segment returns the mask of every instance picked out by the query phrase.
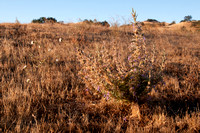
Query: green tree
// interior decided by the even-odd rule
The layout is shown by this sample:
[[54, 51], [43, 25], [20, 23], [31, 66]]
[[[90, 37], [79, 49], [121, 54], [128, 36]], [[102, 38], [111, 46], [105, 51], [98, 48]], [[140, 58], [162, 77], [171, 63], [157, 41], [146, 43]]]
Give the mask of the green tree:
[[154, 19], [147, 19], [148, 22], [160, 22], [158, 20]]
[[57, 20], [56, 19], [52, 17], [48, 17], [47, 20], [52, 23], [57, 23]]
[[48, 23], [46, 22], [56, 23], [57, 21], [55, 18], [51, 17], [45, 18], [47, 17], [41, 17], [38, 19], [34, 19], [33, 18], [32, 23]]
[[186, 16], [184, 18], [185, 21], [191, 21], [192, 20], [192, 16], [190, 15]]
[[190, 15], [188, 15], [183, 18], [185, 19], [180, 22], [188, 22], [192, 20], [192, 16]]

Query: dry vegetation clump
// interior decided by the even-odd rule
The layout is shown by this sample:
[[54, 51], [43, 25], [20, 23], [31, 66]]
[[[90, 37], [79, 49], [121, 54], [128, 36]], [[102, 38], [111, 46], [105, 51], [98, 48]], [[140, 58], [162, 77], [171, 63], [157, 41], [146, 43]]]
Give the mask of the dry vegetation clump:
[[163, 61], [160, 65], [160, 69], [155, 65], [156, 61], [155, 54], [155, 47], [153, 50], [152, 57], [146, 50], [145, 38], [142, 32], [141, 25], [136, 19], [136, 14], [133, 10], [132, 14], [134, 19], [133, 28], [133, 37], [132, 42], [127, 47], [123, 48], [117, 43], [112, 42], [109, 44], [97, 44], [92, 50], [88, 49], [78, 49], [77, 56], [80, 61], [81, 68], [79, 74], [82, 79], [86, 85], [86, 89], [89, 90], [94, 91], [95, 94], [103, 95], [107, 100], [114, 98], [120, 100], [126, 100], [129, 102], [137, 102], [144, 98], [148, 92], [150, 92], [154, 85], [159, 83], [162, 79], [162, 70], [164, 66], [164, 56]]
[[[131, 25], [127, 28], [117, 27], [106, 27], [82, 24], [0, 24], [0, 132], [104, 132], [200, 132], [200, 114], [199, 110], [200, 96], [200, 41], [199, 32], [166, 29], [162, 30], [155, 28], [142, 29], [143, 33], [136, 32]], [[140, 56], [139, 60], [134, 67], [130, 67], [131, 62]], [[130, 87], [137, 88], [134, 90], [141, 90], [134, 95], [129, 91]], [[137, 47], [131, 48], [135, 43], [146, 47]], [[165, 66], [162, 66], [164, 54], [166, 58]], [[140, 73], [132, 73], [136, 66]], [[112, 93], [111, 87], [115, 87], [116, 93]], [[153, 76], [150, 71], [156, 72]], [[160, 78], [153, 78], [157, 75]], [[133, 39], [137, 39], [132, 44]]]

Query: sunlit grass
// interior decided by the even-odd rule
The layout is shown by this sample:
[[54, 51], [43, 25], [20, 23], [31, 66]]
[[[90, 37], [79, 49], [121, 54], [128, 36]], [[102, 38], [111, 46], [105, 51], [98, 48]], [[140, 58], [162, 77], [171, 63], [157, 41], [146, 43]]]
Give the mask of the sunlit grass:
[[46, 24], [41, 25], [37, 24], [0, 24], [0, 114], [0, 132], [108, 132], [200, 132], [200, 115], [199, 111], [200, 63], [199, 45], [200, 40], [199, 33], [195, 32], [176, 30], [162, 30], [154, 28], [143, 28], [134, 20], [134, 30], [133, 25], [125, 27], [106, 27], [84, 24], [56, 24], [52, 25]]

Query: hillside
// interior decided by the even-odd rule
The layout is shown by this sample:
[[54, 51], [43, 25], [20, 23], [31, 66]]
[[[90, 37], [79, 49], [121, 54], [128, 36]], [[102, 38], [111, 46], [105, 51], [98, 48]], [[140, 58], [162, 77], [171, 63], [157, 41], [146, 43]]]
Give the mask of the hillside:
[[[143, 28], [143, 38], [146, 45], [147, 55], [154, 60], [152, 66], [156, 67], [151, 71], [158, 71], [160, 66], [163, 64], [162, 75], [162, 80], [156, 79], [153, 87], [151, 87], [150, 92], [144, 94], [144, 97], [137, 97], [137, 100], [118, 99], [111, 97], [115, 94], [101, 92], [101, 86], [93, 87], [100, 80], [105, 80], [100, 78], [104, 71], [109, 71], [111, 76], [118, 72], [116, 68], [121, 67], [127, 68], [129, 59], [129, 54], [132, 52], [129, 46], [135, 37], [132, 26], [108, 27], [97, 25], [92, 25], [83, 23], [73, 24], [0, 24], [0, 132], [105, 132], [195, 132], [200, 132], [200, 114], [199, 110], [200, 96], [200, 32], [198, 32], [198, 27], [192, 27], [190, 23], [183, 23], [161, 26], [160, 24], [148, 23], [144, 23]], [[126, 76], [120, 75], [123, 82], [119, 85], [115, 82], [106, 84], [114, 84], [123, 87]], [[98, 68], [102, 65], [102, 72]], [[114, 89], [107, 85], [110, 90]], [[107, 82], [111, 81], [108, 77]], [[164, 57], [167, 59], [164, 63]], [[90, 87], [88, 82], [92, 83]], [[122, 96], [128, 96], [126, 93]], [[127, 89], [126, 85], [123, 89]], [[136, 77], [129, 77], [134, 79]]]
[[171, 24], [163, 22], [162, 23], [158, 22], [148, 22], [144, 21], [143, 24], [144, 24], [143, 26], [148, 28], [148, 27], [152, 28], [153, 27], [162, 29], [177, 30], [186, 30], [193, 31], [195, 32], [200, 30], [199, 23], [198, 21], [186, 22], [182, 22], [174, 24]]

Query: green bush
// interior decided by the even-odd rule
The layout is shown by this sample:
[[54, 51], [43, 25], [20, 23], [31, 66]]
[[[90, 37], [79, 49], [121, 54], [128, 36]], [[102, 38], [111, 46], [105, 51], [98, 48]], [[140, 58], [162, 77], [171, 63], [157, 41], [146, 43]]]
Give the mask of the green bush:
[[148, 22], [160, 22], [158, 20], [154, 19], [147, 19]]
[[183, 22], [190, 22], [192, 20], [192, 16], [190, 15], [187, 16], [186, 17], [185, 15], [184, 20], [180, 21]]
[[41, 17], [38, 19], [34, 19], [33, 18], [32, 23], [57, 23], [57, 20], [55, 18], [51, 17], [45, 18], [47, 17]]

